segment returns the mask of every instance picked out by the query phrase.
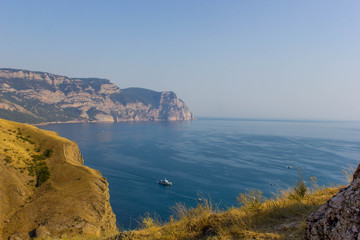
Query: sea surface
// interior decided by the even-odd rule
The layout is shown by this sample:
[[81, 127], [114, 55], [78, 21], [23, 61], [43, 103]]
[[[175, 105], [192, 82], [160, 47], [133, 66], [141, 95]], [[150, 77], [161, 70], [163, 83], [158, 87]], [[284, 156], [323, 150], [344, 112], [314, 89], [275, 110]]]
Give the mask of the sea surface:
[[[306, 182], [310, 185], [310, 177], [316, 177], [319, 185], [325, 185], [345, 183], [345, 177], [342, 171], [350, 166], [356, 167], [360, 159], [360, 122], [302, 121], [273, 121], [222, 119], [201, 119], [196, 121], [174, 122], [152, 122], [101, 124], [56, 124], [41, 126], [41, 128], [58, 132], [62, 136], [77, 142], [84, 157], [85, 165], [100, 170], [110, 184], [110, 201], [120, 229], [136, 228], [140, 218], [149, 214], [168, 221], [175, 203], [184, 203], [188, 206], [195, 206], [199, 197], [209, 198], [222, 209], [237, 205], [236, 196], [250, 188], [260, 189], [267, 196], [293, 185], [298, 178], [298, 173], [300, 168]], [[164, 178], [173, 182], [173, 187], [167, 187], [157, 184], [158, 180]]]

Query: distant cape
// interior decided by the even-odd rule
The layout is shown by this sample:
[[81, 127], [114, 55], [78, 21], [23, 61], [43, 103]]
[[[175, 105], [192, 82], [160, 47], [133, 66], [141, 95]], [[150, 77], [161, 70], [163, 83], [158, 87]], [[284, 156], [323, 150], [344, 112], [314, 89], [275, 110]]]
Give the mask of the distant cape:
[[169, 91], [159, 92], [147, 89], [139, 88], [133, 88], [121, 89], [117, 86], [106, 79], [94, 78], [70, 78], [65, 76], [55, 75], [50, 73], [15, 69], [0, 68], [0, 118], [26, 123], [40, 124], [45, 123], [80, 122], [113, 122], [136, 121], [170, 121], [191, 120], [195, 119], [186, 104], [173, 92]]

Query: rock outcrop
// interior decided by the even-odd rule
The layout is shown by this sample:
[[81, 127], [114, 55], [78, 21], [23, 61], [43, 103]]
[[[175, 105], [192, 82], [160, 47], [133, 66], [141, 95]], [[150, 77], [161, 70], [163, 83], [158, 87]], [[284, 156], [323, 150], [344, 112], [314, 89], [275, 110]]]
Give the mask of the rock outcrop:
[[177, 97], [174, 92], [158, 92], [146, 89], [136, 88], [119, 89], [116, 85], [105, 79], [91, 78], [70, 78], [43, 72], [34, 72], [25, 70], [5, 69], [0, 69], [0, 117], [10, 120], [29, 123], [64, 122], [109, 122], [132, 121], [163, 121], [192, 120], [193, 116], [183, 101]]
[[116, 219], [109, 202], [109, 196], [108, 183], [99, 171], [83, 166], [83, 158], [76, 143], [60, 137], [56, 133], [39, 129], [33, 126], [7, 121], [0, 118], [0, 239], [29, 239], [35, 237], [59, 237], [65, 234], [69, 236], [76, 235], [104, 238], [117, 234]]
[[306, 221], [307, 226], [305, 235], [305, 239], [310, 240], [351, 240], [360, 240], [360, 165], [359, 165], [353, 176], [353, 180], [348, 187], [341, 189], [339, 193], [332, 198], [317, 211], [309, 216]]

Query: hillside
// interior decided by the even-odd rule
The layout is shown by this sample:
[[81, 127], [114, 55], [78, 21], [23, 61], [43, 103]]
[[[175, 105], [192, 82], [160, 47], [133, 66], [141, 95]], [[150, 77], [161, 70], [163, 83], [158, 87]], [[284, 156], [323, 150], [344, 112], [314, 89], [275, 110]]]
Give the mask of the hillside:
[[0, 228], [0, 239], [28, 239], [29, 237], [60, 236], [64, 234], [70, 235], [96, 236], [101, 237], [117, 233], [115, 216], [109, 202], [108, 184], [99, 171], [83, 166], [83, 159], [76, 143], [66, 139], [59, 137], [57, 133], [38, 129], [33, 126], [0, 119]]
[[24, 70], [8, 69], [0, 69], [0, 117], [6, 119], [20, 122], [31, 123], [64, 122], [110, 122], [133, 121], [163, 121], [192, 120], [193, 116], [189, 109], [182, 100], [177, 97], [175, 93], [170, 91], [162, 92], [158, 92], [146, 89], [138, 88], [119, 89], [116, 85], [105, 79], [93, 78], [70, 78], [43, 72], [36, 72]]

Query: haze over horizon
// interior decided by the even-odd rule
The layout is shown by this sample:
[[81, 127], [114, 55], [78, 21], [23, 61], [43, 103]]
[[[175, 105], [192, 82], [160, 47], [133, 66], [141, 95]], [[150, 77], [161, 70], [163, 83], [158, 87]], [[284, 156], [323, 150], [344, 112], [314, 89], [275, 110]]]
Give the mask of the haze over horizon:
[[0, 41], [0, 68], [12, 68], [46, 72], [71, 77], [92, 77], [107, 78], [121, 88], [140, 87], [160, 91], [174, 91], [189, 107], [196, 117], [266, 118], [271, 119], [360, 120], [359, 102], [360, 76], [360, 2], [355, 0], [345, 1], [326, 0], [293, 2], [287, 1], [226, 1], [200, 0], [168, 1], [164, 0], [150, 1], [141, 0], [107, 1], [35, 1], [16, 0], [3, 2], [0, 11], [0, 26], [2, 30]]

